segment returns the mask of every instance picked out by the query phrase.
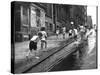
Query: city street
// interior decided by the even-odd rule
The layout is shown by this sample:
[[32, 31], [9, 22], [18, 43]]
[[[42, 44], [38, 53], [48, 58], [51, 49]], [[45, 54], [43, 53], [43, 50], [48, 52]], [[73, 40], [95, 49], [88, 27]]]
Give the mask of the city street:
[[[96, 52], [96, 39], [95, 41], [93, 40], [97, 37], [95, 35], [91, 35], [88, 39], [88, 45], [86, 45], [80, 49], [87, 51], [86, 52], [85, 56], [81, 58], [81, 61], [77, 56], [75, 52], [74, 54], [74, 50], [77, 49], [77, 44], [76, 46], [77, 42], [76, 41], [62, 49], [61, 51], [56, 54], [55, 54], [44, 62], [39, 65], [36, 65], [38, 66], [32, 69], [33, 70], [28, 71], [29, 73], [36, 72], [54, 71], [64, 71], [71, 70], [92, 69], [96, 69], [97, 67]], [[55, 36], [48, 37], [48, 48], [46, 49], [40, 50], [40, 42], [38, 45], [39, 49], [38, 47], [38, 53], [37, 55], [41, 58], [37, 59], [33, 57], [35, 56], [33, 55], [30, 57], [31, 61], [27, 61], [25, 57], [25, 55], [26, 53], [27, 55], [28, 50], [28, 46], [27, 48], [24, 48], [23, 52], [21, 51], [23, 50], [19, 49], [19, 54], [18, 52], [17, 54], [18, 51], [18, 47], [19, 48], [18, 45], [20, 46], [19, 44], [23, 44], [21, 43], [16, 43], [16, 47], [17, 52], [15, 53], [17, 53], [16, 55], [15, 59], [16, 58], [15, 66], [16, 70], [15, 69], [16, 73], [20, 73], [20, 72], [25, 70], [25, 67], [27, 70], [27, 68], [32, 66], [33, 65], [34, 65], [45, 58], [50, 54], [52, 54], [55, 50], [56, 52], [57, 47], [58, 49], [61, 44], [63, 45], [64, 41], [68, 39], [68, 34], [66, 34], [66, 39], [63, 39], [61, 34], [60, 36], [59, 34], [59, 39], [55, 38], [57, 37]], [[20, 47], [25, 47], [25, 44], [29, 45], [27, 44], [29, 43], [22, 42], [24, 43], [23, 46], [21, 45], [22, 46]], [[53, 65], [51, 68], [50, 65]], [[23, 54], [24, 54], [23, 56], [22, 54]]]
[[[21, 61], [27, 57], [24, 56], [26, 56], [29, 50], [29, 41], [24, 41], [26, 42], [16, 43], [15, 46], [15, 63], [19, 62], [20, 61]], [[65, 40], [68, 39], [68, 34], [66, 34], [66, 39], [63, 39], [62, 35], [60, 33], [58, 40], [55, 35], [53, 36], [48, 37], [47, 42], [48, 44], [46, 50], [45, 48], [41, 50], [40, 45], [41, 45], [39, 41], [38, 46], [38, 47], [37, 51], [42, 52], [40, 51], [44, 51], [57, 47], [59, 47], [60, 43]], [[33, 54], [33, 56], [34, 56], [34, 55]]]
[[92, 69], [96, 69], [97, 67], [96, 53], [96, 49], [95, 48], [91, 54], [90, 53], [88, 57], [88, 55], [84, 57], [81, 61], [78, 59], [74, 57], [76, 56], [72, 55], [71, 55], [65, 58], [62, 62], [58, 64], [53, 68], [52, 67], [51, 72], [54, 71], [65, 71], [78, 70], [83, 70]]
[[34, 53], [30, 56], [29, 57], [30, 60], [34, 60], [30, 62], [31, 61], [27, 61], [26, 56], [29, 50], [28, 44], [29, 46], [29, 41], [28, 41], [21, 43], [16, 43], [15, 46], [15, 70], [16, 68], [19, 72], [19, 70], [17, 69], [25, 67], [26, 64], [30, 64], [32, 62], [34, 64], [35, 64], [43, 59], [49, 55], [55, 52], [56, 51], [58, 51], [56, 49], [58, 48], [59, 49], [60, 46], [64, 45], [64, 41], [66, 43], [66, 41], [65, 40], [69, 39], [68, 38], [68, 34], [66, 34], [66, 38], [67, 39], [63, 39], [62, 34], [60, 34], [58, 40], [55, 35], [48, 37], [47, 42], [48, 42], [46, 50], [45, 48], [41, 50], [40, 45], [40, 41], [38, 44], [38, 50], [37, 48], [38, 53], [36, 54], [41, 58], [38, 59], [34, 58]]
[[[77, 70], [92, 69], [96, 69], [97, 67], [97, 34], [96, 36], [97, 28], [96, 17], [95, 15], [95, 20], [92, 15], [87, 15], [92, 12], [90, 12], [88, 11], [89, 7], [85, 5], [70, 5], [64, 4], [66, 5], [60, 4], [56, 4], [50, 3], [52, 4], [45, 3], [23, 2], [13, 2], [11, 3], [12, 13], [12, 21], [13, 19], [11, 30], [12, 28], [11, 47], [11, 61], [12, 65], [10, 66], [14, 69], [12, 69], [12, 73], [25, 73], [44, 72], [58, 71]], [[95, 12], [97, 10], [96, 7], [94, 8]]]

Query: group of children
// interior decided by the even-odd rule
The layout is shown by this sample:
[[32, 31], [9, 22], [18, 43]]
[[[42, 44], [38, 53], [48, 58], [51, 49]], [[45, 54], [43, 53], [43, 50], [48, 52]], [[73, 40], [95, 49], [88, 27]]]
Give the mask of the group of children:
[[26, 54], [27, 59], [31, 53], [34, 52], [34, 56], [38, 59], [40, 58], [36, 55], [37, 53], [37, 44], [40, 40], [41, 42], [41, 48], [42, 50], [45, 45], [45, 49], [47, 47], [47, 43], [46, 38], [47, 40], [47, 34], [45, 30], [45, 27], [42, 27], [40, 31], [30, 39], [29, 46], [29, 50], [27, 56]]
[[69, 33], [69, 37], [70, 37], [74, 36], [75, 40], [77, 40], [78, 32], [76, 28], [72, 29], [70, 29], [68, 33]]
[[[66, 27], [63, 27], [62, 30], [63, 39], [65, 39], [66, 29]], [[57, 40], [58, 38], [59, 33], [60, 35], [60, 29], [57, 29], [56, 32]]]
[[[69, 38], [70, 37], [74, 36], [75, 39], [77, 39], [78, 31], [75, 27], [74, 29], [70, 29], [68, 33], [69, 34]], [[66, 33], [66, 27], [62, 27], [62, 35], [63, 39], [65, 39]], [[56, 32], [57, 40], [58, 38], [59, 33], [60, 35], [60, 29], [57, 29]]]
[[[34, 50], [34, 54], [36, 58], [40, 58], [36, 55], [37, 53], [37, 44], [40, 40], [41, 42], [41, 49], [45, 48], [43, 47], [47, 48], [47, 34], [45, 30], [45, 27], [42, 27], [40, 31], [30, 39], [29, 46], [29, 51], [26, 57], [28, 58], [28, 57]], [[79, 34], [78, 29], [73, 28], [75, 29], [70, 29], [68, 33], [69, 33], [69, 37], [75, 36], [74, 37], [77, 42], [77, 40], [79, 35], [80, 35], [82, 40], [84, 33], [84, 29], [85, 31], [84, 27], [80, 26], [80, 32]], [[64, 27], [62, 28], [63, 40], [65, 38], [66, 30], [66, 28]], [[57, 38], [58, 38], [59, 30], [57, 30], [56, 33]]]

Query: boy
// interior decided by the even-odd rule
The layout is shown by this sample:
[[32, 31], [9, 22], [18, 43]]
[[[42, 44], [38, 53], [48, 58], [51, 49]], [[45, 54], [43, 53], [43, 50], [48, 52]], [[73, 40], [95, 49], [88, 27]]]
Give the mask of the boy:
[[[46, 38], [47, 40], [47, 34], [45, 30], [45, 27], [42, 27], [40, 32], [41, 38], [41, 49], [43, 49], [44, 44], [45, 46], [46, 49], [47, 47], [47, 43]], [[42, 35], [41, 36], [41, 34], [42, 34]]]
[[66, 27], [63, 27], [62, 30], [63, 35], [63, 39], [65, 39], [66, 29]]
[[78, 33], [77, 29], [74, 28], [74, 38], [77, 42], [77, 37]]
[[70, 29], [69, 32], [69, 37], [73, 36], [72, 35], [72, 29]]
[[41, 35], [39, 32], [38, 35], [34, 35], [31, 39], [29, 43], [29, 51], [26, 57], [28, 58], [28, 57], [32, 52], [34, 49], [34, 54], [38, 60], [39, 58], [40, 57], [36, 56], [37, 44], [39, 42]]
[[57, 39], [58, 39], [59, 31], [59, 29], [57, 29], [56, 32]]

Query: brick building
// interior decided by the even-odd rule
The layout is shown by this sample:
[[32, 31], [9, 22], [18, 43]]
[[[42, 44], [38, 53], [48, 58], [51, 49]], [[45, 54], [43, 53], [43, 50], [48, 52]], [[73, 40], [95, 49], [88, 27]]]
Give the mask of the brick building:
[[70, 21], [73, 21], [74, 25], [73, 23], [72, 27], [78, 27], [78, 25], [86, 25], [87, 19], [87, 6], [79, 5], [71, 5], [70, 8]]
[[11, 20], [15, 23], [13, 23], [15, 32], [14, 34], [15, 38], [15, 41], [22, 41], [29, 40], [33, 34], [34, 36], [35, 32], [36, 34], [37, 32], [40, 28], [41, 27], [45, 27], [45, 12], [44, 8], [40, 5], [34, 4], [36, 3], [21, 2], [12, 2], [12, 9], [14, 14], [11, 16], [13, 16], [13, 20]]
[[89, 28], [93, 27], [92, 18], [91, 16], [87, 16], [87, 22], [88, 28]]
[[[15, 41], [22, 41], [29, 40], [33, 35], [39, 31], [41, 27], [46, 27], [47, 32], [50, 34], [55, 33], [55, 32], [57, 28], [61, 29], [63, 26], [66, 27], [66, 30], [69, 30], [70, 28], [77, 27], [77, 25], [81, 24], [85, 24], [87, 17], [86, 18], [87, 14], [87, 12], [86, 8], [88, 7], [84, 6], [73, 5], [59, 4], [43, 3], [27, 2], [12, 2], [12, 10], [14, 14], [12, 16], [13, 18], [12, 19], [13, 23], [11, 24], [15, 27], [13, 27], [14, 31]], [[75, 24], [71, 25], [71, 23], [72, 22]]]

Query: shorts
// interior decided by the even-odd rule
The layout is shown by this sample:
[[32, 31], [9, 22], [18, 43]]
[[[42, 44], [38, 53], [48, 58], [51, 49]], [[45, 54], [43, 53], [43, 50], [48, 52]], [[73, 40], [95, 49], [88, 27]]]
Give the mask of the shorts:
[[46, 40], [41, 40], [41, 43], [47, 43]]
[[75, 35], [74, 38], [77, 39], [77, 35]]
[[32, 41], [31, 40], [29, 44], [29, 48], [32, 52], [32, 49], [37, 50], [37, 42]]
[[69, 33], [69, 36], [73, 35], [71, 34], [73, 33]]

